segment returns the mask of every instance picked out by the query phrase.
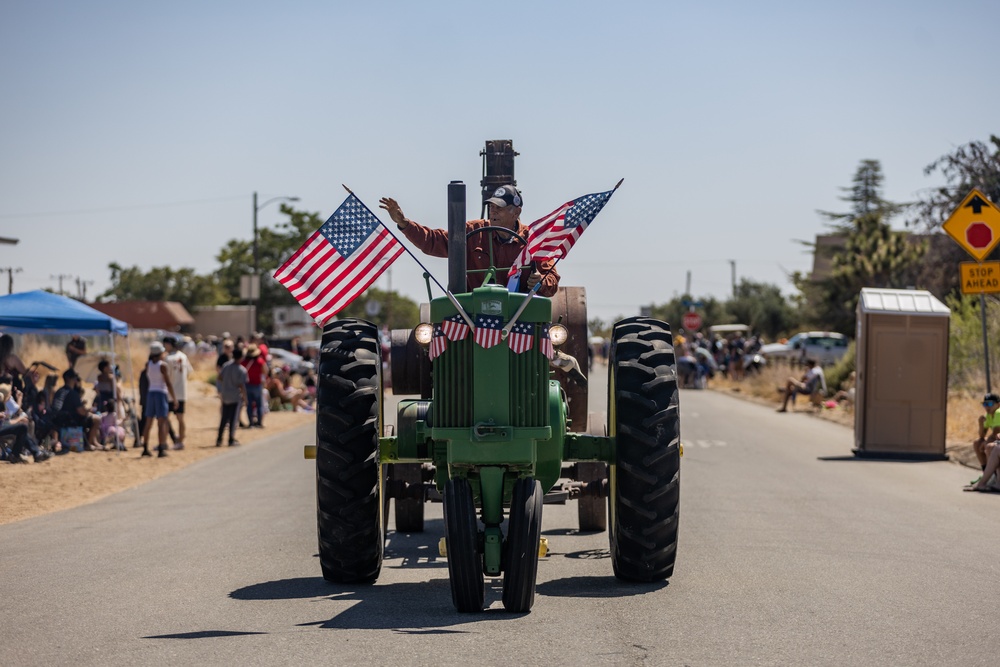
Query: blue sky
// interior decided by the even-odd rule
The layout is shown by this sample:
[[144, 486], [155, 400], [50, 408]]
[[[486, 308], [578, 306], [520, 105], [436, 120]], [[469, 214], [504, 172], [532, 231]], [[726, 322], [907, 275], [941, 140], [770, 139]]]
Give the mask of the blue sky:
[[[409, 217], [438, 227], [446, 224], [446, 183], [461, 179], [469, 185], [469, 217], [478, 217], [479, 151], [486, 139], [513, 139], [526, 223], [569, 199], [625, 183], [560, 267], [564, 284], [587, 286], [591, 315], [608, 319], [683, 293], [688, 270], [694, 295], [726, 298], [734, 259], [738, 277], [773, 283], [791, 293], [787, 272], [810, 269], [811, 257], [798, 242], [826, 230], [815, 210], [844, 210], [839, 198], [863, 158], [882, 161], [887, 199], [911, 200], [941, 180], [923, 175], [923, 167], [960, 145], [1000, 132], [1000, 94], [995, 79], [1000, 4], [993, 2], [587, 2], [175, 2], [6, 0], [0, 10], [0, 235], [20, 238], [18, 246], [0, 246], [0, 266], [16, 266], [15, 291], [54, 287], [59, 273], [89, 282], [88, 296], [109, 287], [108, 263], [215, 270], [217, 252], [228, 239], [251, 237], [253, 196], [299, 195], [297, 207], [327, 216], [344, 200], [343, 182], [374, 210], [380, 196], [394, 196]], [[427, 296], [416, 263], [404, 255], [392, 267], [392, 287], [419, 301]], [[261, 210], [258, 224], [270, 227], [282, 218], [275, 203]], [[446, 283], [445, 261], [431, 259], [427, 265]]]

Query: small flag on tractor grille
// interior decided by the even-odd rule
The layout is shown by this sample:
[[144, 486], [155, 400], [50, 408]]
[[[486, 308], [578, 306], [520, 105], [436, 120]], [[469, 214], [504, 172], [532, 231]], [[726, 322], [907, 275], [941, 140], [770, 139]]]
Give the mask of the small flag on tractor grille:
[[428, 351], [430, 360], [432, 361], [446, 350], [448, 340], [443, 330], [441, 325], [434, 325], [432, 339]]
[[376, 280], [405, 249], [384, 227], [374, 215], [352, 192], [331, 216], [274, 274], [275, 279], [287, 288], [307, 313], [321, 325], [347, 306]]
[[534, 326], [532, 323], [518, 322], [511, 328], [508, 338], [508, 345], [513, 352], [519, 354], [531, 349], [533, 342]]
[[448, 340], [455, 341], [464, 340], [467, 336], [469, 331], [469, 327], [464, 320], [461, 314], [458, 314], [444, 318], [441, 326]]
[[550, 360], [554, 358], [555, 353], [549, 334], [550, 324], [545, 324], [541, 326], [540, 337], [540, 350]]
[[528, 242], [513, 263], [512, 266], [525, 266], [532, 260], [560, 259], [566, 256], [571, 248], [583, 232], [605, 205], [615, 190], [586, 195], [565, 203], [550, 214], [531, 223]]
[[503, 322], [501, 317], [478, 314], [475, 319], [475, 331], [474, 338], [475, 342], [485, 349], [489, 349], [501, 342], [501, 331], [503, 327]]

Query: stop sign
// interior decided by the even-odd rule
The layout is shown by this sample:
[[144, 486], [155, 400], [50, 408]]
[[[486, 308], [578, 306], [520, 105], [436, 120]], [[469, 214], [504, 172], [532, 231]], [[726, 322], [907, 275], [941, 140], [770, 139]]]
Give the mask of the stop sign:
[[985, 248], [989, 246], [993, 238], [992, 231], [988, 225], [982, 222], [974, 222], [966, 229], [966, 238], [970, 246], [974, 248]]
[[696, 331], [700, 329], [702, 325], [702, 317], [696, 312], [691, 311], [684, 313], [682, 319], [683, 328], [690, 331]]

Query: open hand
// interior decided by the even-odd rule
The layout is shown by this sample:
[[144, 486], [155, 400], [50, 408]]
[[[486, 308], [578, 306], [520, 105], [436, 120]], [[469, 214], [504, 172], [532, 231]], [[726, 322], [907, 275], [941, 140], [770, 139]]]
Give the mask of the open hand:
[[407, 221], [398, 203], [393, 199], [388, 197], [380, 198], [379, 207], [387, 211], [395, 224], [400, 227], [406, 227]]

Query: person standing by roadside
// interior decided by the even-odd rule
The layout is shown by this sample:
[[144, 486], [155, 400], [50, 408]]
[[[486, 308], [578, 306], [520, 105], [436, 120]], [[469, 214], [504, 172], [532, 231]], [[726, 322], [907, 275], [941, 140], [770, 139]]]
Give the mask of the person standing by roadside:
[[174, 443], [174, 450], [183, 449], [186, 436], [185, 411], [187, 380], [193, 369], [188, 356], [178, 348], [176, 338], [168, 336], [163, 339], [166, 354], [164, 361], [167, 366], [174, 393], [175, 401], [170, 410], [176, 415], [178, 424], [177, 439]]
[[150, 353], [146, 368], [148, 383], [146, 406], [147, 420], [143, 434], [143, 451], [142, 456], [151, 456], [148, 446], [150, 432], [154, 419], [158, 424], [158, 457], [167, 457], [167, 440], [169, 406], [176, 401], [167, 366], [163, 359], [165, 348], [160, 342], [154, 341], [150, 346]]
[[69, 365], [71, 370], [75, 368], [75, 364], [80, 357], [86, 354], [86, 341], [79, 335], [73, 335], [71, 339], [67, 344], [65, 350]]
[[240, 403], [247, 403], [246, 388], [248, 377], [247, 370], [241, 365], [242, 351], [235, 348], [232, 353], [233, 357], [224, 364], [218, 375], [218, 385], [221, 402], [221, 415], [216, 443], [216, 447], [221, 447], [225, 428], [229, 427], [228, 446], [237, 446], [241, 444], [236, 440], [235, 433], [238, 420]]
[[267, 366], [257, 345], [251, 344], [247, 349], [246, 356], [241, 365], [247, 370], [248, 379], [246, 384], [247, 418], [250, 427], [263, 428], [262, 420], [263, 416], [263, 384], [267, 377]]

